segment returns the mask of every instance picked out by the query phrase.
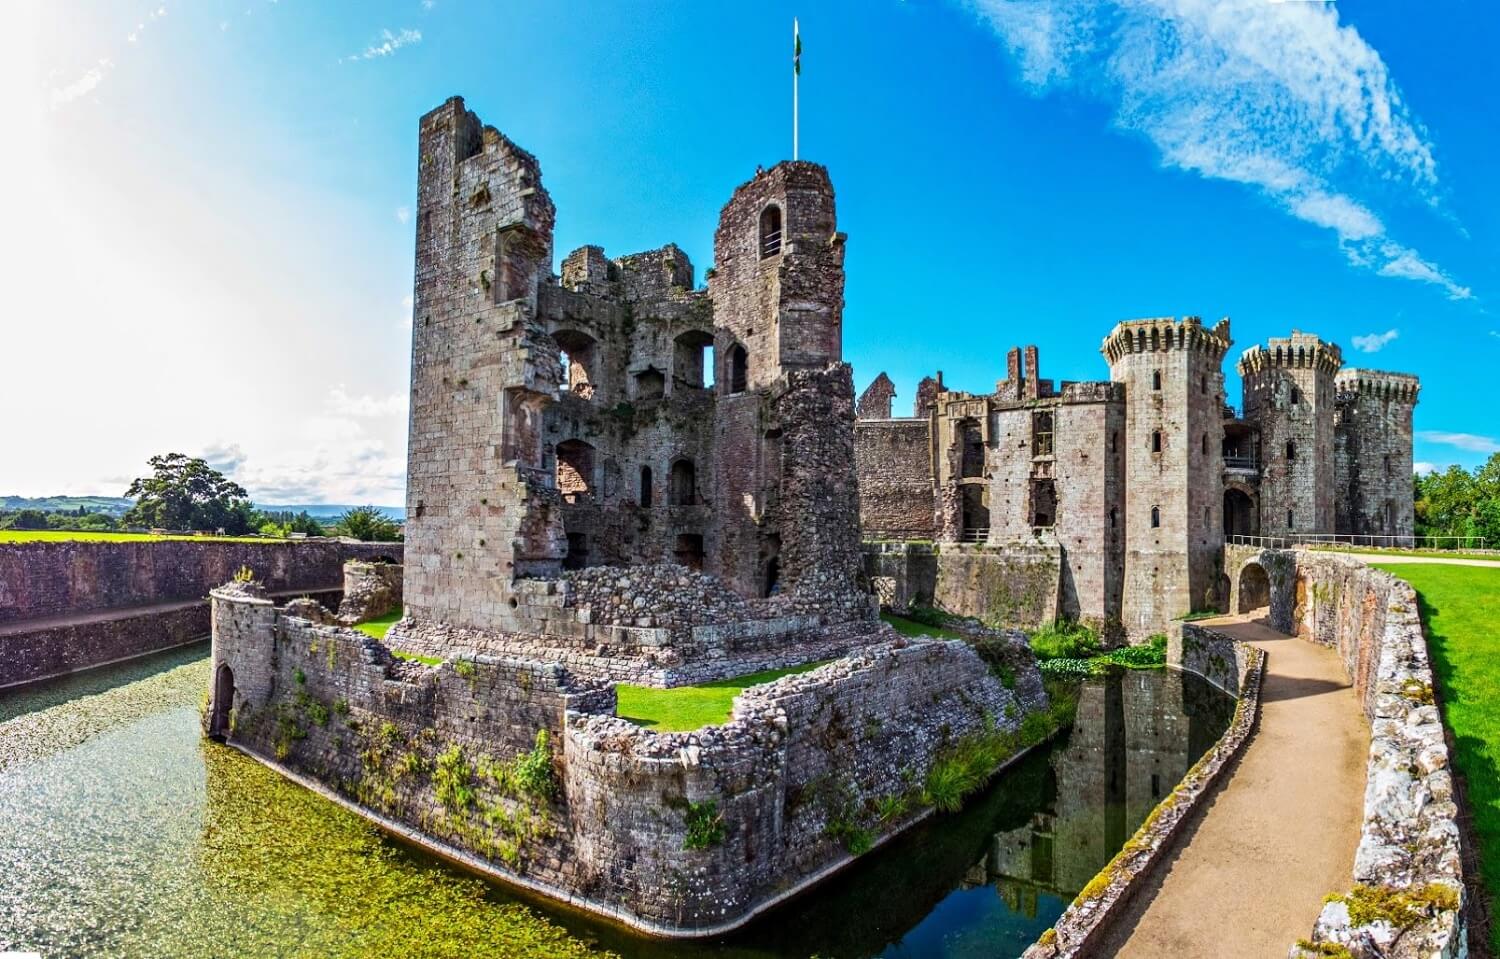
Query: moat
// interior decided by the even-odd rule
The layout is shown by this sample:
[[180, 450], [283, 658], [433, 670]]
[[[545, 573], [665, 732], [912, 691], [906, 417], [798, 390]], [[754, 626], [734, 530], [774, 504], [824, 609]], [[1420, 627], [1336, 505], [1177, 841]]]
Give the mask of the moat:
[[1191, 674], [1138, 670], [1089, 681], [1081, 691], [1077, 722], [1072, 731], [1013, 765], [958, 815], [936, 817], [902, 835], [835, 879], [759, 920], [726, 942], [689, 944], [649, 941], [509, 893], [384, 837], [365, 821], [300, 788], [233, 750], [201, 739], [198, 715], [208, 680], [207, 644], [0, 695], [0, 873], [7, 877], [0, 901], [0, 949], [38, 949], [44, 957], [269, 955], [578, 956], [612, 952], [622, 956], [739, 957], [948, 957], [1017, 955], [1050, 924], [1228, 724], [1234, 701]]

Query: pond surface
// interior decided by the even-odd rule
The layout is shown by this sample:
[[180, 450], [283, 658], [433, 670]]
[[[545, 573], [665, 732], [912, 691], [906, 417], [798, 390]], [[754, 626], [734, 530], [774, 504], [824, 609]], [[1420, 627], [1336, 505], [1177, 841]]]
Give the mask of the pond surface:
[[1129, 672], [1085, 683], [1073, 732], [1016, 764], [960, 814], [934, 817], [812, 893], [770, 913], [728, 941], [704, 944], [652, 942], [509, 893], [386, 838], [360, 818], [290, 783], [239, 753], [199, 738], [198, 713], [208, 682], [207, 644], [0, 695], [0, 949], [38, 949], [45, 957], [410, 956], [574, 957], [614, 952], [627, 957], [952, 957], [1017, 955], [1049, 925], [1227, 725], [1234, 701], [1196, 678], [1173, 672]]

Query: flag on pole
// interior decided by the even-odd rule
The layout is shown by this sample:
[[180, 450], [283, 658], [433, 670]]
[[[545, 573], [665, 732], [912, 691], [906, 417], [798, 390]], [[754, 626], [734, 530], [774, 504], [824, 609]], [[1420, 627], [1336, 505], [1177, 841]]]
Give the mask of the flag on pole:
[[800, 59], [802, 52], [802, 45], [800, 39], [800, 33], [797, 25], [797, 21], [794, 18], [794, 73], [800, 76]]

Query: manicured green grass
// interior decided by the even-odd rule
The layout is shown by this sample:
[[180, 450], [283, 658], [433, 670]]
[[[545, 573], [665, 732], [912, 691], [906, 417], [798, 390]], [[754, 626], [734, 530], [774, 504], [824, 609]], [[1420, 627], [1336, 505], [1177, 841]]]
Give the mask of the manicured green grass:
[[699, 685], [663, 689], [617, 683], [617, 714], [624, 719], [659, 732], [692, 731], [707, 725], [716, 725], [728, 721], [734, 697], [746, 688], [770, 682], [783, 676], [809, 671], [827, 663], [823, 661], [800, 666], [765, 671]]
[[962, 639], [961, 635], [955, 631], [938, 626], [921, 623], [911, 619], [890, 613], [882, 613], [881, 617], [883, 621], [891, 625], [901, 635], [911, 637], [928, 637], [946, 639]]
[[[1417, 590], [1446, 722], [1452, 732], [1455, 745], [1454, 765], [1466, 780], [1468, 799], [1480, 848], [1480, 875], [1492, 899], [1500, 897], [1500, 568], [1412, 564], [1396, 562], [1377, 565], [1408, 581]], [[1491, 928], [1491, 947], [1500, 954], [1500, 924]]]
[[138, 533], [98, 531], [37, 530], [0, 530], [0, 543], [59, 542], [70, 541], [101, 542], [178, 541], [212, 542], [273, 543], [285, 541], [268, 537], [232, 537], [177, 535], [160, 536]]
[[403, 614], [401, 610], [397, 610], [385, 615], [357, 625], [353, 628], [375, 639], [384, 639], [392, 625], [401, 619]]
[[395, 658], [405, 660], [417, 662], [429, 666], [435, 666], [439, 665], [443, 662], [442, 658], [429, 656], [392, 649], [391, 652]]
[[1370, 556], [1385, 557], [1396, 563], [1401, 557], [1429, 557], [1447, 559], [1459, 559], [1500, 561], [1500, 554], [1471, 553], [1455, 551], [1412, 549], [1382, 549], [1362, 547], [1318, 546], [1311, 548], [1315, 551], [1328, 551]]

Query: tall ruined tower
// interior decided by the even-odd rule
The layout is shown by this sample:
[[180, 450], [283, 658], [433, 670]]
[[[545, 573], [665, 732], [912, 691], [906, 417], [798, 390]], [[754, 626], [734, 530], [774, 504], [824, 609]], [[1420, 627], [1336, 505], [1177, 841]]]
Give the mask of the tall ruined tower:
[[841, 362], [844, 236], [837, 231], [833, 188], [824, 167], [808, 162], [782, 162], [740, 186], [723, 209], [715, 236], [715, 266], [708, 283], [714, 311], [716, 372], [714, 504], [720, 519], [714, 566], [724, 580], [745, 595], [767, 594], [797, 587], [798, 592], [853, 589], [859, 563], [858, 504], [853, 461], [854, 391], [849, 367]]
[[1334, 378], [1342, 362], [1340, 348], [1313, 335], [1294, 332], [1290, 338], [1272, 338], [1266, 347], [1253, 346], [1243, 354], [1237, 366], [1242, 379], [1244, 418], [1258, 426], [1261, 438], [1260, 480], [1261, 534], [1274, 536], [1298, 533], [1329, 533], [1335, 531], [1334, 420], [1335, 393]]
[[1206, 330], [1198, 317], [1135, 320], [1117, 324], [1100, 348], [1109, 363], [1112, 380], [1125, 384], [1125, 528], [1125, 548], [1122, 621], [1131, 638], [1137, 641], [1164, 628], [1173, 618], [1213, 605], [1219, 598], [1223, 536], [1222, 408], [1223, 404], [1222, 359], [1232, 342], [1227, 318]]
[[507, 625], [515, 576], [556, 572], [566, 548], [561, 522], [552, 506], [558, 496], [543, 477], [542, 410], [555, 396], [560, 376], [557, 347], [537, 318], [538, 284], [551, 273], [554, 206], [541, 184], [539, 163], [492, 127], [483, 126], [456, 96], [420, 119], [405, 560], [405, 603], [410, 617], [479, 628]]
[[1414, 502], [1412, 448], [1412, 419], [1420, 388], [1418, 377], [1406, 374], [1352, 368], [1339, 371], [1334, 380], [1337, 409], [1334, 430], [1335, 454], [1335, 531], [1339, 533], [1405, 538], [1414, 534]]

